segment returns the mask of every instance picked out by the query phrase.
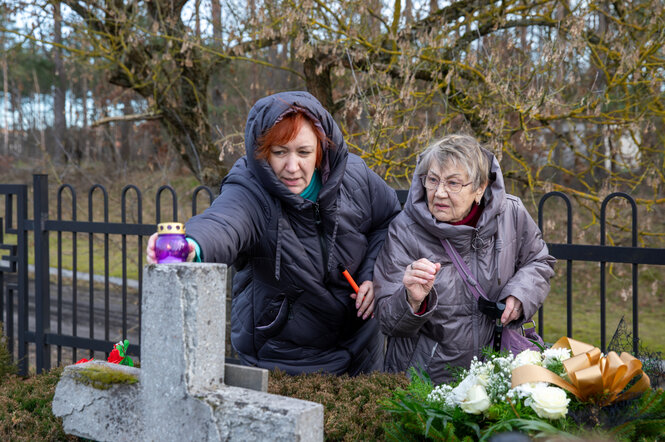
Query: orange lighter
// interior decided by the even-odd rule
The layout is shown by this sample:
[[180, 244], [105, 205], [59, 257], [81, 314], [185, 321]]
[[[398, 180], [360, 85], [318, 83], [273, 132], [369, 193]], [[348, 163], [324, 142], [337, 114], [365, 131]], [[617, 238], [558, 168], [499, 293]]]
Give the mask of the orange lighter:
[[342, 274], [351, 286], [357, 295], [359, 288], [355, 281], [353, 279], [349, 272], [340, 264], [339, 263], [338, 268]]

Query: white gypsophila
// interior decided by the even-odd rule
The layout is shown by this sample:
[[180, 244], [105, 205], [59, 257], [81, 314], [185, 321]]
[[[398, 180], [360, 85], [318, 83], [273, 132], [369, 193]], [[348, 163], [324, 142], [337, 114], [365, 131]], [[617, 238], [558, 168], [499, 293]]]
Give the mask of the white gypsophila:
[[467, 376], [469, 374], [478, 375], [481, 371], [485, 370], [486, 366], [487, 363], [483, 362], [482, 362], [475, 356], [474, 356], [470, 364], [469, 368], [466, 372]]
[[532, 393], [537, 389], [546, 387], [548, 384], [545, 382], [537, 382], [535, 383], [527, 383], [519, 385], [509, 391], [508, 396], [515, 399], [525, 399], [531, 397]]
[[490, 361], [485, 363], [481, 362], [474, 356], [469, 368], [468, 373], [477, 377], [478, 383], [484, 387], [487, 387], [489, 380], [489, 376], [494, 368], [494, 364]]
[[570, 400], [563, 389], [551, 386], [546, 386], [534, 389], [530, 397], [525, 400], [525, 405], [529, 406], [536, 411], [537, 415], [544, 419], [558, 419], [566, 416], [568, 409], [567, 407]]
[[533, 365], [542, 366], [542, 356], [540, 352], [532, 350], [524, 350], [515, 357], [512, 366], [513, 369], [524, 365]]
[[509, 356], [494, 358], [492, 361], [492, 369], [490, 370], [487, 382], [486, 390], [492, 402], [500, 402], [505, 400], [507, 394], [511, 387], [512, 368], [513, 358], [512, 354], [507, 355]]
[[567, 348], [550, 348], [543, 351], [543, 366], [547, 367], [549, 365], [558, 361], [563, 362], [571, 357], [571, 351]]
[[427, 400], [431, 402], [446, 403], [449, 397], [453, 387], [447, 384], [442, 384], [435, 387], [430, 393], [427, 397]]

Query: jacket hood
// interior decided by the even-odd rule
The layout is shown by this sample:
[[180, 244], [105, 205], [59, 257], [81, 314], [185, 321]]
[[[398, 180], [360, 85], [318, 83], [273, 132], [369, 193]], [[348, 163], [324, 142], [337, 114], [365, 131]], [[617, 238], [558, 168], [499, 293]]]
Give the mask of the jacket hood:
[[342, 180], [348, 155], [348, 150], [339, 127], [330, 114], [313, 95], [304, 91], [292, 91], [279, 93], [265, 97], [257, 101], [249, 113], [245, 129], [245, 140], [246, 156], [249, 168], [267, 191], [288, 205], [301, 209], [308, 201], [290, 191], [277, 177], [266, 160], [258, 160], [255, 156], [260, 136], [275, 125], [281, 118], [295, 108], [304, 110], [314, 121], [316, 126], [322, 130], [329, 141], [322, 146], [323, 154], [320, 169], [323, 185], [318, 198], [323, 201], [328, 197], [334, 196]]
[[[453, 239], [459, 237], [460, 232], [467, 231], [470, 236], [475, 229], [469, 226], [457, 226], [436, 220], [428, 208], [425, 188], [414, 172], [408, 196], [404, 206], [404, 210], [410, 218], [419, 224], [427, 231], [442, 239], [447, 238]], [[485, 206], [476, 228], [486, 236], [493, 235], [496, 229], [496, 218], [505, 208], [506, 195], [504, 181], [499, 163], [494, 154], [483, 148], [483, 152], [487, 155], [490, 164], [489, 183], [484, 193], [483, 198]], [[422, 154], [418, 156], [417, 164], [421, 162]]]

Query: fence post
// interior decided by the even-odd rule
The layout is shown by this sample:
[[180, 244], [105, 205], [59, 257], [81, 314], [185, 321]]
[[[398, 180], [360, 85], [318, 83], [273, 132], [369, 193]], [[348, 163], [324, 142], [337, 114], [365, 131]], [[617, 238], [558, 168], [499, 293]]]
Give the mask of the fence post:
[[35, 334], [36, 356], [36, 372], [40, 373], [44, 370], [50, 369], [50, 349], [46, 342], [46, 335], [50, 330], [50, 305], [49, 256], [49, 236], [45, 226], [49, 215], [48, 192], [48, 174], [34, 174], [33, 179], [34, 196], [33, 201], [34, 232], [35, 280]]

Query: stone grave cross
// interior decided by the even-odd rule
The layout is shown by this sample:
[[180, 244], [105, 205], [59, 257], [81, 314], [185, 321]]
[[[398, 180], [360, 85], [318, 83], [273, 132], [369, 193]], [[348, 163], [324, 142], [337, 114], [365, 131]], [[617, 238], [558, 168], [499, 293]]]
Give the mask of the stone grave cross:
[[[98, 361], [66, 366], [57, 386], [52, 406], [54, 415], [62, 417], [65, 432], [93, 440], [146, 440], [151, 441], [228, 440], [323, 441], [323, 408], [321, 404], [265, 393], [267, 386], [267, 370], [225, 364], [226, 282], [227, 269], [225, 265], [193, 263], [148, 265], [144, 273], [141, 334], [141, 369]], [[253, 384], [253, 389], [230, 385]]]

